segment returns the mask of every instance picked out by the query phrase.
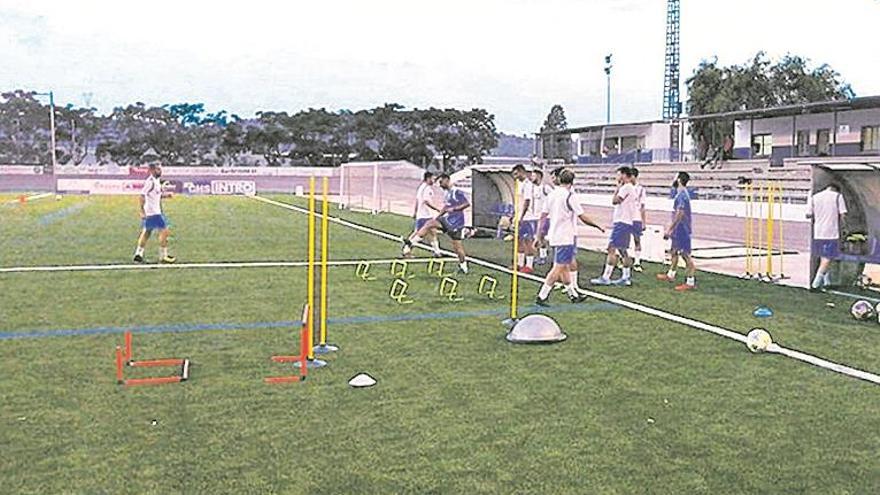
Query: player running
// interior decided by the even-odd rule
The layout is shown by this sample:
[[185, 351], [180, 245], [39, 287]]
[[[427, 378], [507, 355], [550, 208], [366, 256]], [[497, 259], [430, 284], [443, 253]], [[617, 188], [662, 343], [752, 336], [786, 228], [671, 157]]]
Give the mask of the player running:
[[459, 272], [468, 274], [468, 266], [462, 241], [467, 235], [468, 230], [465, 226], [464, 210], [471, 206], [463, 191], [452, 186], [450, 176], [442, 173], [438, 178], [439, 185], [445, 192], [444, 198], [445, 204], [439, 215], [429, 221], [418, 231], [412, 234], [408, 239], [404, 239], [403, 255], [407, 257], [411, 255], [413, 244], [419, 243], [432, 229], [438, 229], [451, 238], [453, 249], [459, 258]]
[[148, 176], [144, 183], [139, 200], [139, 211], [143, 226], [137, 244], [133, 260], [138, 263], [144, 263], [144, 248], [153, 230], [159, 230], [160, 258], [160, 263], [174, 263], [177, 259], [168, 255], [168, 237], [170, 233], [161, 206], [161, 200], [173, 196], [170, 192], [163, 192], [160, 178], [162, 174], [161, 166], [157, 164], [150, 164]]
[[633, 221], [634, 260], [632, 270], [641, 273], [643, 270], [641, 263], [641, 256], [642, 248], [641, 239], [645, 229], [646, 221], [646, 192], [645, 187], [638, 183], [639, 172], [637, 168], [632, 167], [633, 179], [633, 185], [635, 189], [638, 203], [638, 218]]
[[[432, 219], [441, 211], [433, 204], [434, 196], [434, 175], [430, 172], [425, 172], [423, 176], [423, 180], [417, 189], [414, 210], [414, 215], [415, 223], [413, 233], [418, 232]], [[439, 241], [436, 233], [436, 229], [431, 229], [425, 237], [430, 240], [433, 251], [435, 257], [442, 257], [439, 245]]]
[[[633, 174], [629, 167], [619, 167], [618, 172], [618, 187], [611, 201], [615, 205], [613, 215], [613, 227], [609, 241], [605, 268], [601, 277], [592, 279], [591, 284], [605, 286], [610, 285], [631, 286], [631, 265], [632, 261], [627, 252], [631, 240], [634, 219], [638, 218], [638, 202], [635, 189], [632, 183]], [[611, 280], [618, 258], [618, 252], [623, 259], [622, 275], [620, 279]]]
[[[555, 283], [559, 282], [563, 284], [571, 302], [576, 303], [584, 301], [588, 296], [580, 293], [571, 277], [570, 268], [575, 259], [577, 247], [575, 243], [576, 228], [578, 219], [586, 224], [604, 232], [602, 228], [586, 215], [571, 190], [575, 176], [571, 170], [564, 169], [557, 174], [559, 186], [554, 189], [548, 197], [544, 205], [539, 223], [542, 229], [544, 223], [549, 223], [549, 243], [554, 251], [554, 260], [553, 267], [547, 275], [536, 299], [536, 304], [543, 306], [549, 306], [549, 296]], [[538, 235], [538, 242], [544, 241], [543, 235]]]
[[676, 195], [674, 201], [674, 210], [672, 223], [665, 232], [664, 239], [671, 239], [671, 264], [667, 274], [657, 274], [657, 278], [662, 281], [674, 282], [675, 280], [679, 257], [683, 258], [686, 263], [686, 282], [674, 288], [678, 291], [686, 291], [695, 289], [695, 265], [691, 253], [692, 219], [689, 192], [686, 187], [691, 177], [685, 172], [679, 172], [672, 186], [676, 189]]
[[[552, 192], [553, 187], [543, 182], [543, 171], [536, 169], [532, 171], [531, 179], [533, 184], [533, 191], [534, 209], [539, 215], [543, 211], [543, 207], [546, 201], [547, 196]], [[538, 251], [538, 256], [536, 263], [540, 265], [546, 264], [547, 252], [547, 246], [546, 239], [549, 229], [549, 223], [545, 222], [541, 228], [542, 230], [536, 233], [536, 238], [541, 237], [545, 240], [535, 245]]]
[[534, 240], [536, 236], [538, 214], [535, 209], [534, 192], [534, 186], [524, 165], [518, 164], [512, 170], [512, 175], [517, 182], [519, 203], [519, 212], [520, 218], [514, 220], [519, 222], [518, 232], [519, 236], [518, 249], [518, 270], [523, 273], [533, 273], [534, 263]]

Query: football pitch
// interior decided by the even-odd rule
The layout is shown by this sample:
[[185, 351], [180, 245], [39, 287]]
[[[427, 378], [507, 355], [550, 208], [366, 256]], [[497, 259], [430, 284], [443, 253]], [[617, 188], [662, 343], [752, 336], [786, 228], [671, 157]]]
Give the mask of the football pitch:
[[[411, 263], [410, 305], [399, 305], [387, 295], [393, 279], [388, 264], [375, 263], [372, 282], [357, 278], [353, 264], [329, 267], [329, 341], [342, 348], [302, 384], [266, 385], [262, 378], [284, 372], [269, 356], [296, 352], [299, 317], [307, 293], [305, 266], [131, 269], [0, 273], [0, 493], [706, 493], [788, 493], [855, 494], [880, 492], [880, 387], [779, 355], [750, 353], [741, 343], [596, 299], [574, 306], [556, 291], [547, 310], [570, 337], [553, 346], [518, 346], [505, 342], [501, 320], [509, 314], [509, 298], [495, 302], [476, 293], [482, 275], [498, 278], [500, 292], [509, 292], [510, 276], [472, 263], [470, 275], [456, 275], [464, 301], [452, 302], [437, 295], [438, 280], [421, 264]], [[681, 294], [653, 277], [662, 267], [648, 263], [631, 288], [604, 288], [598, 291], [743, 333], [765, 326], [782, 345], [871, 372], [880, 372], [880, 326], [856, 323], [848, 316], [849, 299], [699, 272], [697, 291]], [[0, 195], [0, 268], [129, 264], [139, 226], [134, 198], [85, 196], [8, 205], [18, 196]], [[180, 263], [251, 262], [300, 262], [306, 259], [307, 215], [245, 197], [178, 197], [164, 204], [173, 230], [171, 249]], [[189, 382], [151, 387], [125, 388], [116, 385], [113, 355], [125, 329], [132, 329], [138, 353], [150, 357], [187, 357], [194, 363]], [[329, 247], [331, 261], [387, 260], [399, 256], [400, 244], [332, 222]], [[331, 214], [394, 235], [407, 233], [412, 220], [394, 215], [373, 216], [331, 208]], [[488, 238], [465, 241], [470, 256], [509, 266], [511, 244]], [[580, 285], [601, 272], [602, 256], [581, 251]], [[520, 313], [540, 311], [531, 305], [539, 284], [520, 279]], [[360, 371], [378, 379], [376, 387], [352, 390], [346, 381]], [[776, 315], [764, 321], [751, 316], [756, 305], [770, 305]], [[298, 197], [270, 196], [274, 200], [305, 207]], [[146, 258], [155, 264], [158, 247], [151, 241]], [[132, 370], [129, 376], [155, 376], [156, 370]]]

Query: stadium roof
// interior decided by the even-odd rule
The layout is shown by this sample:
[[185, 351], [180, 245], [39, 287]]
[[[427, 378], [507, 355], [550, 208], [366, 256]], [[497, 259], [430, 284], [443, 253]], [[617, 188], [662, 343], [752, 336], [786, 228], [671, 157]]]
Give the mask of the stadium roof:
[[558, 134], [572, 134], [585, 132], [598, 131], [604, 128], [615, 128], [637, 126], [659, 124], [667, 123], [662, 120], [649, 120], [651, 121], [629, 122], [620, 123], [600, 124], [565, 129], [560, 131], [540, 132], [536, 133], [536, 136], [546, 136]]
[[808, 114], [837, 112], [842, 111], [864, 109], [880, 108], [880, 96], [869, 96], [844, 100], [837, 100], [781, 106], [761, 109], [746, 110], [691, 116], [685, 117], [681, 120], [695, 121], [716, 120], [737, 120], [754, 119], [789, 116]]

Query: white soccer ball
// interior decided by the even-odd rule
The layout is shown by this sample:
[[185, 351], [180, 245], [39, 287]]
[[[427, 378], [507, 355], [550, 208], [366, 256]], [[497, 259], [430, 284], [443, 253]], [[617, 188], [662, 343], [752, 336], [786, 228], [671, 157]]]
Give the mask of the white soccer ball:
[[770, 334], [765, 330], [760, 328], [752, 329], [747, 336], [747, 340], [746, 345], [751, 352], [756, 353], [765, 352], [773, 342]]
[[853, 318], [859, 321], [866, 321], [874, 318], [876, 314], [875, 308], [870, 302], [863, 300], [858, 300], [851, 307], [851, 314]]

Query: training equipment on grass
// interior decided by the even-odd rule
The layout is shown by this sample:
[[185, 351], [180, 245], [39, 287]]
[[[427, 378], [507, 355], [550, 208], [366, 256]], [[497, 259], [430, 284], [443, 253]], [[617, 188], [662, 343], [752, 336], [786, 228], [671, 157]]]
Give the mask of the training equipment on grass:
[[390, 272], [393, 277], [404, 279], [410, 279], [415, 277], [414, 273], [408, 275], [408, 265], [407, 261], [401, 260], [394, 260], [390, 266]]
[[755, 328], [750, 331], [747, 336], [746, 345], [749, 350], [754, 353], [759, 353], [767, 351], [771, 344], [773, 343], [771, 335], [766, 330], [759, 328]]
[[[786, 278], [784, 267], [785, 252], [784, 235], [783, 206], [782, 199], [784, 195], [783, 187], [777, 182], [768, 182], [756, 187], [749, 181], [743, 184], [743, 193], [746, 203], [744, 232], [745, 252], [745, 271], [742, 278], [759, 280], [767, 282], [777, 282]], [[778, 257], [778, 264], [774, 265], [774, 257]], [[774, 270], [778, 266], [778, 273]]]
[[375, 276], [370, 275], [371, 263], [363, 261], [357, 265], [356, 270], [356, 276], [360, 278], [364, 281], [370, 281], [377, 280]]
[[875, 307], [869, 302], [865, 300], [859, 300], [852, 304], [850, 311], [852, 317], [858, 321], [867, 321], [873, 319], [876, 315]]
[[[314, 175], [309, 182], [308, 219], [308, 239], [307, 243], [308, 247], [308, 251], [307, 258], [308, 262], [307, 273], [307, 314], [304, 320], [307, 322], [308, 336], [308, 347], [307, 366], [311, 368], [318, 368], [328, 365], [325, 361], [315, 358], [315, 354], [313, 344], [315, 340], [314, 336], [315, 322], [314, 308], [315, 302], [315, 265], [316, 237], [316, 206], [315, 201], [316, 183]], [[294, 365], [299, 366], [298, 362]]]
[[519, 272], [518, 261], [519, 239], [519, 196], [518, 187], [513, 187], [513, 243], [511, 268], [509, 269], [512, 277], [511, 281], [510, 310], [509, 318], [502, 320], [502, 325], [509, 329], [513, 329], [518, 321], [518, 288]]
[[320, 328], [319, 341], [318, 345], [313, 347], [313, 353], [319, 355], [323, 355], [338, 351], [338, 346], [327, 343], [327, 332], [328, 320], [327, 316], [328, 298], [328, 274], [329, 240], [329, 177], [323, 177], [322, 192], [322, 214], [321, 231], [322, 235], [321, 248], [321, 269], [320, 314]]
[[392, 284], [389, 291], [389, 297], [399, 304], [411, 304], [415, 301], [407, 296], [407, 291], [409, 287], [408, 282], [402, 279], [395, 279]]
[[350, 379], [348, 383], [351, 387], [356, 388], [364, 388], [373, 386], [378, 382], [372, 377], [366, 373], [360, 373]]
[[299, 373], [294, 375], [276, 376], [264, 378], [264, 382], [269, 384], [288, 383], [294, 383], [306, 380], [308, 369], [307, 359], [310, 346], [308, 326], [308, 319], [309, 309], [306, 304], [303, 309], [302, 323], [300, 333], [300, 338], [299, 353], [295, 355], [279, 355], [271, 356], [271, 361], [277, 363], [299, 363]]
[[767, 318], [771, 317], [775, 314], [770, 307], [764, 306], [758, 306], [753, 312], [753, 316], [760, 318]]
[[546, 315], [540, 314], [532, 314], [524, 317], [516, 322], [514, 326], [506, 336], [506, 340], [513, 343], [528, 344], [554, 343], [561, 342], [567, 339], [567, 335], [563, 333], [557, 322], [552, 318]]
[[478, 294], [486, 296], [490, 299], [495, 300], [499, 300], [505, 297], [502, 295], [496, 295], [496, 290], [498, 282], [495, 278], [488, 275], [484, 275], [481, 279], [478, 288]]
[[[189, 359], [168, 358], [145, 360], [134, 360], [132, 348], [132, 335], [130, 331], [126, 331], [124, 335], [124, 351], [122, 346], [116, 346], [116, 378], [118, 384], [127, 386], [152, 385], [171, 383], [177, 383], [185, 381], [189, 378], [190, 363]], [[180, 367], [180, 375], [157, 377], [124, 379], [124, 366], [133, 367]]]
[[457, 291], [459, 283], [456, 279], [449, 277], [445, 277], [439, 282], [438, 291], [439, 295], [446, 298], [452, 302], [458, 302], [463, 301], [463, 298], [459, 296]]
[[427, 272], [431, 275], [441, 278], [447, 276], [444, 272], [446, 260], [440, 259], [436, 259], [432, 258], [427, 265]]

